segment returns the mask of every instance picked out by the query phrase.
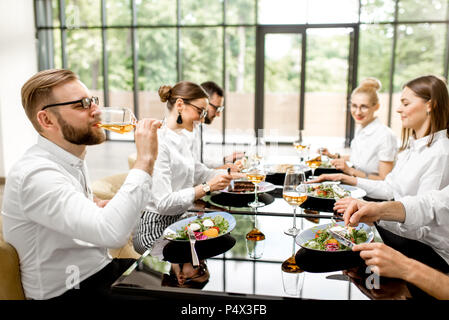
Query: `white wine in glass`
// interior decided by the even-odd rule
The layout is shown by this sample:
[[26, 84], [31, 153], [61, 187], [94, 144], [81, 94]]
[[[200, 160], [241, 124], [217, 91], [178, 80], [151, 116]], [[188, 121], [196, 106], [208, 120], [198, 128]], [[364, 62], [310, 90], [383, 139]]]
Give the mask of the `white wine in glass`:
[[287, 230], [284, 231], [285, 234], [292, 236], [296, 236], [300, 230], [296, 226], [296, 210], [298, 206], [299, 206], [307, 200], [306, 185], [303, 184], [306, 181], [304, 172], [298, 169], [295, 168], [287, 170], [285, 177], [283, 189], [283, 197], [286, 202], [293, 207], [293, 226]]
[[137, 123], [137, 119], [131, 110], [127, 108], [119, 107], [108, 107], [106, 108], [100, 108], [100, 122], [97, 126], [114, 132], [122, 134], [132, 131], [135, 127]]
[[255, 200], [247, 204], [252, 208], [256, 208], [260, 207], [265, 206], [265, 203], [258, 201], [258, 193], [257, 195], [258, 187], [259, 183], [265, 180], [266, 174], [263, 168], [253, 168], [246, 172], [247, 179], [252, 182], [255, 186]]

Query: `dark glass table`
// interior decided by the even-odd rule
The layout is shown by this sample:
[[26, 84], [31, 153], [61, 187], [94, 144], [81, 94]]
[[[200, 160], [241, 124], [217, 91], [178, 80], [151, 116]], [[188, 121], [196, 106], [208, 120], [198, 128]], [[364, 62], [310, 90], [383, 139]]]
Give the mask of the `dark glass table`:
[[[293, 220], [292, 209], [280, 196], [279, 189], [271, 191], [271, 203], [258, 209], [256, 214], [251, 208], [218, 206], [207, 196], [204, 201], [199, 201], [193, 211], [226, 211], [232, 214], [236, 220], [236, 226], [230, 235], [236, 241], [230, 250], [205, 259], [209, 276], [202, 288], [188, 288], [168, 286], [162, 283], [174, 264], [150, 255], [149, 250], [115, 282], [112, 288], [115, 293], [142, 299], [162, 299], [166, 297], [212, 299], [309, 299], [332, 300], [404, 299], [411, 297], [405, 282], [395, 279], [379, 278], [380, 289], [372, 288], [376, 283], [371, 273], [362, 267], [352, 270], [349, 274], [345, 271], [286, 273], [281, 270], [282, 262], [296, 253], [299, 248], [293, 237], [285, 235], [283, 231], [292, 226]], [[255, 226], [265, 234], [262, 257], [258, 259], [249, 258], [248, 254], [245, 235]], [[298, 210], [297, 227], [304, 229], [330, 222], [333, 212], [318, 212], [301, 215]], [[382, 241], [377, 232], [374, 241]]]

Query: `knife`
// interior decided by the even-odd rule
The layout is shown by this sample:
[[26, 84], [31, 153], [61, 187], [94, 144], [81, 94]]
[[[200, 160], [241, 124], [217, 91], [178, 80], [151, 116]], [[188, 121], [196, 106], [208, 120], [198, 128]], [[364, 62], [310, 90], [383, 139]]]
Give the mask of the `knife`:
[[328, 229], [329, 233], [340, 243], [352, 249], [352, 247], [356, 244], [352, 242], [344, 237], [345, 236], [341, 234], [341, 231], [333, 229], [335, 227], [332, 227]]
[[191, 229], [187, 227], [187, 231], [189, 239], [191, 249], [192, 261], [193, 266], [195, 267], [199, 266], [199, 261], [198, 256], [195, 249], [195, 245], [196, 239], [195, 235]]

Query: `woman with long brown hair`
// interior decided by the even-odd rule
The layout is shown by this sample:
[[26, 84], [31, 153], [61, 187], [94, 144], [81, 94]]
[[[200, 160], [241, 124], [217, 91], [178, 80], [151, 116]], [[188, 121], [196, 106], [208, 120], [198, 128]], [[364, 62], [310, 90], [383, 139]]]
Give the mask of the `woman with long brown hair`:
[[[424, 194], [432, 190], [440, 190], [449, 185], [449, 96], [446, 83], [438, 77], [431, 75], [416, 78], [404, 85], [401, 96], [401, 104], [397, 110], [401, 117], [403, 129], [402, 134], [402, 143], [396, 165], [383, 181], [351, 177], [343, 174], [319, 176], [318, 181], [327, 180], [340, 180], [347, 184], [355, 185], [367, 191], [369, 197], [387, 200], [398, 200], [406, 196], [415, 196]], [[400, 251], [440, 270], [449, 270], [449, 263], [438, 248], [448, 236], [438, 228], [440, 222], [436, 221], [432, 224], [420, 227], [392, 221], [382, 221], [378, 223], [377, 228], [385, 243]], [[345, 211], [351, 201], [350, 197], [337, 202], [334, 209], [340, 212]]]
[[339, 180], [346, 184], [353, 185], [364, 189], [369, 197], [384, 200], [396, 199], [408, 195], [415, 195], [432, 190], [440, 190], [449, 184], [449, 96], [446, 83], [437, 76], [429, 75], [419, 77], [410, 81], [403, 86], [401, 97], [401, 103], [397, 110], [401, 117], [402, 123], [402, 142], [397, 161], [392, 171], [386, 176], [385, 180], [372, 180], [340, 174], [325, 174], [310, 182], [319, 182], [327, 180]]
[[195, 124], [203, 120], [207, 113], [208, 96], [201, 86], [187, 81], [182, 81], [172, 86], [161, 86], [158, 91], [161, 101], [167, 103], [168, 116], [166, 118], [166, 124], [159, 132], [159, 145], [158, 156], [154, 168], [152, 194], [146, 209], [142, 214], [137, 232], [133, 238], [134, 246], [137, 251], [142, 253], [153, 246], [154, 242], [161, 236], [165, 228], [176, 221], [192, 206], [194, 201], [213, 191], [222, 190], [228, 186], [233, 176], [222, 170], [209, 169], [195, 158], [193, 152], [191, 133]]

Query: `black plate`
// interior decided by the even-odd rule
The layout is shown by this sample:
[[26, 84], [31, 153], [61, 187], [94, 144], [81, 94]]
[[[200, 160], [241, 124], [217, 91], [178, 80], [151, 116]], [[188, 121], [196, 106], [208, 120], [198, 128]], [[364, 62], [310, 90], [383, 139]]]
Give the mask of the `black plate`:
[[[218, 255], [228, 251], [235, 245], [236, 241], [230, 234], [226, 234], [226, 235], [206, 241], [197, 241], [195, 244], [195, 248], [199, 259], [202, 260], [210, 258]], [[190, 246], [190, 242], [169, 242], [163, 249], [164, 260], [168, 261], [172, 263], [183, 263], [192, 262]]]
[[[210, 200], [215, 204], [226, 207], [248, 207], [248, 203], [254, 201], [255, 197], [254, 194], [238, 194], [224, 193], [220, 193], [211, 196]], [[274, 197], [267, 193], [258, 193], [258, 200], [266, 204], [266, 205], [270, 204], [274, 201]]]
[[343, 173], [343, 171], [333, 168], [322, 168], [320, 167], [316, 169], [314, 173], [315, 176], [318, 176], [322, 174], [328, 174]]
[[364, 261], [358, 252], [348, 251], [341, 251], [329, 253], [330, 252], [313, 250], [305, 248], [300, 248], [295, 255], [296, 264], [304, 271], [317, 273], [322, 272], [329, 272], [348, 269], [365, 265]]

